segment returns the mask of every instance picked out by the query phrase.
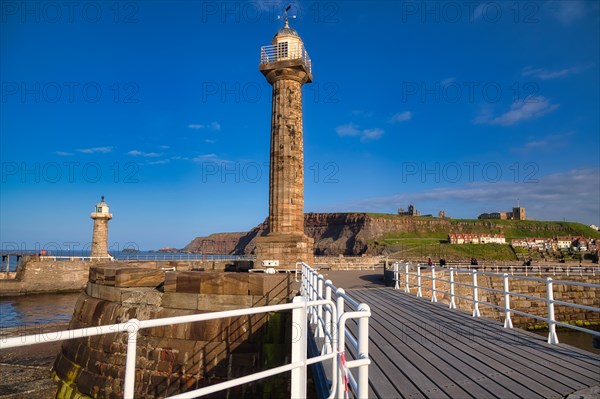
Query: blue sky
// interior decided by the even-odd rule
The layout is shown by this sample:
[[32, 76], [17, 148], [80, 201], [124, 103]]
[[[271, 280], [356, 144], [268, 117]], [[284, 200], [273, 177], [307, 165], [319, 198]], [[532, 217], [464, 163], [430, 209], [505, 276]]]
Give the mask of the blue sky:
[[[196, 236], [228, 231], [247, 231], [268, 215], [268, 173], [271, 89], [258, 70], [260, 47], [268, 44], [282, 23], [277, 17], [288, 3], [267, 0], [255, 2], [179, 1], [1, 2], [0, 73], [2, 88], [0, 111], [2, 182], [0, 204], [0, 240], [4, 247], [83, 247], [91, 240], [92, 222], [88, 215], [103, 194], [115, 215], [109, 226], [111, 250], [133, 245], [141, 249], [183, 246]], [[314, 83], [304, 86], [305, 212], [365, 211], [393, 213], [412, 202], [423, 214], [445, 210], [450, 217], [473, 218], [483, 212], [510, 210], [519, 200], [530, 218], [600, 224], [600, 81], [600, 7], [598, 2], [576, 1], [515, 2], [293, 1], [291, 25], [299, 32], [312, 59]]]

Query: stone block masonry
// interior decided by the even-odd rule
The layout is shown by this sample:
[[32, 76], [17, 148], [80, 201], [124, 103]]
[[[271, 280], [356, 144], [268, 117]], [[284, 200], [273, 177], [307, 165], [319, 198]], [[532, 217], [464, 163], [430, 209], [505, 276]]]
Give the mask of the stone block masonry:
[[[289, 354], [291, 338], [291, 312], [281, 312], [166, 326], [141, 330], [138, 339], [137, 377], [135, 397], [156, 398], [179, 393], [284, 364], [285, 359]], [[90, 280], [76, 305], [70, 325], [71, 329], [124, 322], [132, 318], [144, 319], [169, 317], [284, 303], [296, 294], [292, 274], [233, 273], [188, 271], [165, 271], [150, 267], [118, 267], [114, 265], [95, 265], [90, 268]], [[126, 341], [126, 334], [112, 334], [75, 340], [65, 341], [55, 363], [54, 376], [59, 383], [58, 398], [88, 397], [103, 398], [122, 397]], [[287, 374], [238, 387], [211, 397], [253, 397], [264, 393], [272, 397], [289, 397]]]
[[[206, 261], [194, 260], [172, 261], [96, 261], [92, 262], [79, 260], [55, 261], [46, 260], [40, 261], [38, 257], [33, 256], [25, 258], [18, 271], [10, 273], [9, 278], [0, 279], [0, 296], [10, 296], [31, 294], [77, 292], [84, 290], [88, 281], [88, 274], [92, 280], [99, 278], [106, 284], [115, 283], [117, 270], [126, 268], [159, 269], [175, 268], [177, 270], [186, 270], [199, 269], [217, 271], [223, 271], [231, 261]], [[95, 275], [96, 271], [107, 275]], [[101, 268], [90, 266], [102, 266]], [[1, 274], [6, 277], [6, 273]]]
[[9, 296], [30, 294], [47, 293], [74, 292], [81, 291], [86, 287], [90, 262], [82, 261], [36, 261], [34, 257], [24, 261], [19, 270], [14, 275], [14, 279], [6, 279], [0, 280], [0, 296]]

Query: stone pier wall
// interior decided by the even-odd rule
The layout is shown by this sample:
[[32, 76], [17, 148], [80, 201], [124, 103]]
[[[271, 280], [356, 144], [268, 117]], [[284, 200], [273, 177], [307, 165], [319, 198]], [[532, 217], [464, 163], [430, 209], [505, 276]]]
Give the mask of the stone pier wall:
[[[587, 287], [567, 285], [554, 282], [553, 287], [555, 300], [596, 307], [600, 307], [600, 290]], [[498, 305], [504, 306], [504, 297], [502, 292], [494, 292], [483, 289], [488, 288], [503, 291], [503, 278], [499, 276], [490, 276], [478, 275], [477, 285], [484, 288], [479, 288], [479, 302], [487, 302]], [[460, 283], [467, 284], [472, 284], [472, 274], [462, 273], [455, 276], [455, 302], [458, 308], [470, 313], [473, 311], [473, 291], [471, 287], [461, 286]], [[557, 320], [566, 323], [576, 321], [587, 322], [600, 322], [600, 313], [588, 311], [572, 307], [555, 305], [555, 316]], [[511, 291], [535, 297], [546, 298], [546, 281], [521, 280], [509, 277], [509, 287]], [[529, 313], [541, 317], [547, 317], [547, 304], [542, 300], [535, 300], [511, 295], [510, 300], [511, 309]], [[541, 325], [545, 322], [513, 313], [511, 317], [514, 327], [524, 327]], [[505, 317], [504, 312], [484, 304], [479, 304], [480, 313], [482, 317], [503, 321]], [[600, 284], [600, 276], [555, 276], [554, 280], [562, 279], [569, 281], [596, 284]], [[422, 269], [422, 295], [427, 299], [431, 298], [431, 280], [426, 277], [431, 275], [430, 269]], [[451, 302], [449, 294], [437, 293], [438, 302], [447, 303]], [[436, 290], [449, 292], [449, 284], [436, 281]], [[411, 293], [416, 294], [416, 275], [409, 278]], [[447, 270], [442, 278], [449, 280], [449, 274]], [[440, 278], [440, 270], [436, 269], [436, 277]], [[399, 289], [404, 290], [404, 286], [401, 282]], [[458, 298], [459, 295], [468, 299]], [[404, 277], [400, 276], [402, 282]], [[414, 268], [411, 272], [415, 272]]]
[[224, 271], [232, 261], [192, 260], [162, 261], [93, 261], [71, 260], [63, 261], [39, 260], [36, 256], [24, 259], [18, 270], [10, 273], [0, 272], [0, 296], [9, 296], [44, 293], [58, 293], [83, 291], [87, 285], [90, 268], [94, 266], [107, 265], [123, 268], [139, 267], [156, 269], [165, 268], [174, 268], [178, 270], [187, 271], [195, 269], [202, 269], [208, 271]]
[[85, 288], [87, 283], [90, 261], [36, 261], [35, 257], [23, 262], [17, 273], [10, 273], [12, 278], [4, 279], [0, 279], [0, 296], [6, 296], [45, 293], [74, 292], [81, 291]]
[[[281, 312], [174, 325], [141, 330], [138, 339], [137, 349], [135, 398], [157, 398], [172, 395], [284, 364], [289, 358], [291, 335], [291, 312]], [[132, 318], [144, 319], [170, 317], [275, 304], [286, 303], [295, 293], [292, 274], [279, 274], [184, 271], [172, 272], [149, 268], [125, 268], [114, 266], [100, 266], [91, 268], [89, 283], [77, 303], [70, 326], [71, 329], [125, 322]], [[103, 398], [122, 398], [126, 344], [126, 334], [111, 334], [101, 336], [65, 341], [54, 367], [55, 378], [59, 383], [58, 398], [92, 397]], [[287, 373], [209, 397], [289, 397]]]

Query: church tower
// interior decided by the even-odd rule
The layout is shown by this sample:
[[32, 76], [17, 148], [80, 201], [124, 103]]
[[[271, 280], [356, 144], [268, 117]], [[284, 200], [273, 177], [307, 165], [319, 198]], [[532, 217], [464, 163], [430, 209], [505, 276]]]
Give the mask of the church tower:
[[109, 207], [104, 200], [104, 196], [102, 196], [100, 203], [97, 204], [94, 211], [90, 216], [94, 221], [91, 254], [91, 258], [109, 258], [110, 256], [108, 252], [108, 221], [112, 219], [112, 215], [109, 211]]
[[257, 261], [259, 265], [291, 269], [300, 261], [312, 264], [314, 260], [313, 249], [315, 241], [304, 234], [304, 176], [302, 102], [302, 85], [312, 82], [311, 61], [300, 37], [296, 31], [290, 27], [286, 11], [284, 26], [278, 31], [269, 45], [261, 47], [261, 60], [259, 68], [261, 72], [272, 87], [272, 103], [270, 151], [269, 198], [269, 231], [267, 235], [257, 238]]

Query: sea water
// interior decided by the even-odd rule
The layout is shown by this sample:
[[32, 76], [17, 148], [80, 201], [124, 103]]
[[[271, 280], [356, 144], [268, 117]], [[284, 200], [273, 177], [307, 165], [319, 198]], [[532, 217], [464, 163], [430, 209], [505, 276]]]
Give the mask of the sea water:
[[60, 322], [69, 322], [73, 314], [76, 301], [80, 294], [78, 293], [71, 293], [67, 294], [37, 294], [8, 297], [0, 297], [0, 328], [2, 329], [23, 326], [29, 326]]

